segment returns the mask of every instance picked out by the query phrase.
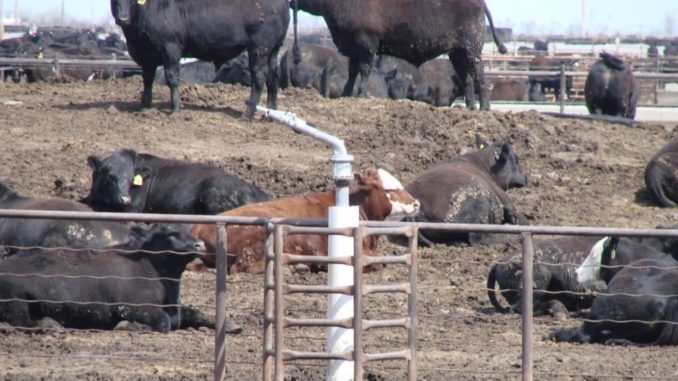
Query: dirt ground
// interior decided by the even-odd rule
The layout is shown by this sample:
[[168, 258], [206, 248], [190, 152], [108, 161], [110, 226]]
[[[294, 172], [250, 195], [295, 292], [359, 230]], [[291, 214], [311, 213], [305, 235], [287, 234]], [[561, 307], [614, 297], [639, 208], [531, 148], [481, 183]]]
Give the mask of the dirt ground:
[[[84, 83], [0, 84], [0, 178], [24, 194], [37, 197], [57, 196], [75, 199], [86, 195], [90, 180], [87, 155], [105, 156], [123, 146], [165, 157], [212, 163], [246, 179], [278, 197], [331, 189], [330, 149], [277, 123], [257, 118], [251, 122], [241, 117], [248, 92], [246, 88], [222, 84], [182, 87], [183, 110], [178, 115], [168, 116], [168, 89], [156, 85], [156, 108], [142, 111], [137, 107], [141, 84], [140, 78]], [[518, 113], [480, 112], [454, 108], [435, 108], [419, 103], [378, 99], [324, 99], [312, 91], [293, 89], [282, 92], [279, 108], [292, 111], [323, 130], [344, 139], [349, 152], [355, 156], [354, 170], [379, 165], [406, 182], [433, 164], [472, 149], [476, 133], [489, 140], [506, 140], [514, 146], [529, 178], [529, 186], [508, 192], [533, 225], [551, 225], [649, 228], [661, 224], [678, 223], [676, 211], [653, 206], [645, 197], [642, 173], [649, 157], [674, 135], [675, 124], [627, 127], [599, 122], [560, 119], [531, 112]], [[485, 281], [491, 263], [516, 245], [504, 242], [480, 247], [438, 247], [419, 249], [418, 300], [418, 378], [422, 380], [495, 380], [520, 379], [521, 354], [520, 315], [496, 314], [486, 298]], [[166, 333], [68, 331], [24, 334], [7, 328], [0, 333], [0, 372], [5, 380], [59, 379], [152, 380], [192, 380], [213, 378], [214, 330], [192, 329]], [[677, 349], [558, 344], [542, 339], [552, 329], [580, 324], [577, 316], [561, 321], [549, 316], [535, 318], [534, 369], [535, 380], [678, 379]], [[262, 276], [237, 274], [230, 278], [228, 294], [229, 316], [244, 328], [242, 335], [228, 336], [228, 380], [261, 380]], [[183, 302], [213, 314], [215, 301], [215, 272], [185, 272], [182, 292]], [[406, 314], [406, 298], [400, 295], [368, 296], [367, 318], [393, 318]], [[368, 352], [405, 349], [406, 331], [395, 329], [368, 330], [365, 337]], [[288, 316], [322, 317], [326, 298], [316, 296], [288, 297]], [[290, 330], [286, 335], [286, 346], [301, 350], [323, 350], [323, 330]], [[407, 365], [402, 361], [368, 363], [370, 380], [404, 380]], [[324, 380], [324, 361], [287, 364], [289, 380]], [[405, 278], [404, 268], [392, 266], [366, 277], [368, 283], [394, 282]], [[327, 274], [293, 273], [288, 280], [303, 283], [324, 283]], [[403, 250], [382, 239], [381, 255], [390, 255]]]

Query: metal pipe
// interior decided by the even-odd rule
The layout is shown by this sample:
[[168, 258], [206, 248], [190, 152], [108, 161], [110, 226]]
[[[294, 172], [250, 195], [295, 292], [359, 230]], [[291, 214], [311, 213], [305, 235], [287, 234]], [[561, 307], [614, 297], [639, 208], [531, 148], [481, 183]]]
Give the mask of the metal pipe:
[[274, 274], [274, 261], [275, 255], [273, 246], [274, 242], [271, 238], [273, 230], [272, 224], [266, 224], [266, 231], [265, 242], [266, 254], [264, 260], [265, 265], [264, 296], [264, 313], [263, 328], [264, 332], [263, 343], [263, 381], [271, 381], [273, 364], [275, 353], [271, 354], [273, 347], [273, 325], [275, 321], [274, 312], [274, 291], [275, 287]]
[[559, 94], [560, 112], [564, 114], [564, 107], [566, 88], [566, 84], [565, 65], [561, 63], [560, 70], [560, 85]]
[[284, 281], [283, 276], [283, 265], [282, 261], [283, 243], [283, 226], [276, 224], [274, 236], [274, 247], [275, 257], [274, 261], [275, 275], [274, 305], [275, 315], [275, 377], [276, 381], [284, 381], [283, 345], [283, 326], [282, 322], [284, 313], [283, 286]]
[[215, 364], [214, 381], [221, 381], [225, 379], [226, 363], [226, 350], [227, 346], [226, 339], [226, 329], [227, 291], [226, 287], [228, 274], [226, 249], [227, 245], [227, 235], [225, 226], [222, 222], [217, 224], [216, 249], [216, 304], [215, 347]]
[[533, 257], [534, 251], [532, 234], [528, 233], [521, 233], [523, 243], [522, 262], [522, 290], [521, 303], [522, 325], [522, 381], [533, 381], [533, 355], [532, 351], [533, 329]]
[[[329, 209], [328, 227], [333, 228], [358, 227], [359, 223], [359, 216], [358, 207], [349, 207], [349, 185], [353, 176], [351, 166], [353, 157], [347, 153], [343, 140], [317, 129], [293, 113], [274, 110], [257, 105], [256, 110], [262, 112], [269, 118], [289, 126], [294, 130], [319, 140], [332, 147], [333, 151], [330, 161], [334, 164], [332, 176], [335, 182], [335, 206]], [[353, 312], [353, 297], [341, 294], [329, 294], [328, 299], [328, 318], [334, 320], [349, 317]], [[327, 347], [330, 352], [345, 352], [347, 348], [353, 348], [353, 331], [341, 328], [327, 328]], [[328, 266], [328, 284], [333, 287], [353, 285], [353, 270], [351, 266], [333, 264]], [[353, 256], [353, 238], [335, 235], [330, 235], [328, 241], [328, 257], [335, 257], [344, 255]], [[332, 361], [328, 368], [327, 381], [340, 381], [349, 379], [353, 374], [353, 361]]]
[[354, 338], [353, 359], [354, 363], [353, 374], [353, 380], [363, 380], [363, 367], [364, 363], [363, 348], [363, 294], [363, 276], [362, 269], [363, 265], [362, 256], [362, 246], [364, 227], [360, 227], [354, 230], [354, 238], [353, 274], [354, 278], [353, 281], [355, 293], [354, 294], [354, 315], [353, 328]]
[[410, 322], [408, 330], [408, 336], [407, 340], [410, 353], [408, 365], [408, 373], [409, 381], [417, 381], [416, 350], [417, 340], [416, 336], [417, 320], [417, 285], [418, 263], [417, 259], [418, 237], [418, 230], [416, 226], [412, 226], [409, 238], [409, 253], [410, 257], [409, 272], [410, 292], [408, 295], [408, 315]]

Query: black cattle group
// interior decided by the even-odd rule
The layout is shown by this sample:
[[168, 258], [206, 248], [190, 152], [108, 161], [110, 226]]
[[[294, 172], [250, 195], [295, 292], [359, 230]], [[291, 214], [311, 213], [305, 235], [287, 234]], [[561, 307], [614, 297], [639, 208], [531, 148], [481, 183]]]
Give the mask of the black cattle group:
[[[464, 97], [467, 107], [474, 108], [477, 95], [481, 109], [488, 109], [491, 101], [546, 101], [546, 91], [553, 90], [558, 99], [561, 85], [559, 76], [529, 76], [527, 80], [485, 79], [481, 55], [486, 30], [485, 19], [489, 22], [488, 30], [501, 53], [508, 51], [497, 37], [489, 9], [483, 0], [458, 0], [385, 3], [381, 1], [371, 0], [352, 5], [326, 0], [267, 0], [262, 2], [201, 0], [178, 0], [170, 3], [113, 0], [110, 11], [125, 35], [125, 43], [116, 33], [103, 38], [88, 30], [67, 32], [44, 30], [0, 42], [0, 55], [39, 57], [46, 55], [99, 57], [127, 52], [142, 69], [143, 84], [141, 107], [151, 107], [158, 66], [162, 70], [157, 81], [169, 86], [171, 113], [180, 109], [179, 93], [180, 75], [188, 83], [222, 82], [242, 84], [251, 88], [245, 115], [252, 118], [266, 86], [268, 108], [276, 108], [278, 89], [290, 86], [315, 88], [326, 97], [351, 96], [370, 96], [423, 101], [438, 106], [449, 106], [459, 97]], [[628, 64], [608, 53], [601, 53], [601, 60], [593, 65], [587, 79], [585, 93], [586, 103], [591, 113], [634, 118], [639, 89]], [[290, 4], [299, 9], [324, 18], [332, 35], [332, 48], [311, 43], [302, 44], [295, 32], [294, 47], [281, 53], [288, 27]], [[570, 69], [577, 64], [576, 60], [552, 60], [539, 48], [529, 66], [530, 70], [550, 70], [564, 64]], [[81, 70], [74, 76], [86, 79], [120, 74], [112, 71], [94, 72]], [[26, 70], [30, 80], [46, 79], [52, 70]], [[192, 57], [206, 62], [180, 65], [181, 57]], [[565, 93], [569, 98], [573, 83], [572, 76], [567, 76]], [[441, 55], [447, 55], [449, 59], [436, 59]]]
[[[65, 327], [96, 329], [147, 329], [159, 331], [188, 327], [214, 326], [213, 320], [195, 309], [181, 305], [179, 290], [181, 275], [190, 261], [204, 255], [204, 243], [191, 235], [188, 225], [159, 224], [148, 227], [138, 224], [89, 220], [9, 217], [0, 219], [0, 306], [0, 320], [25, 329], [58, 324]], [[79, 202], [58, 198], [33, 198], [20, 195], [7, 184], [0, 182], [0, 209], [78, 212], [135, 212], [199, 214], [215, 214], [253, 202], [268, 201], [271, 197], [257, 187], [216, 167], [195, 163], [166, 159], [122, 148], [103, 159], [91, 155], [87, 160], [93, 170], [90, 193]], [[232, 333], [239, 332], [239, 327], [229, 326], [225, 329]]]

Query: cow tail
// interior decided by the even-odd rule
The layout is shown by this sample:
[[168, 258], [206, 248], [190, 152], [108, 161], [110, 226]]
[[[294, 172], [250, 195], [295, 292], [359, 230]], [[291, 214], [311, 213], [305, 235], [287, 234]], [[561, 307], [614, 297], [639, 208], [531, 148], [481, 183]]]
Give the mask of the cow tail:
[[492, 268], [488, 276], [487, 283], [487, 287], [488, 297], [491, 303], [498, 312], [502, 313], [506, 313], [510, 312], [510, 307], [503, 307], [500, 303], [497, 298], [497, 292], [495, 288], [497, 267], [495, 264]]
[[301, 54], [300, 49], [298, 43], [298, 0], [293, 0], [293, 30], [294, 36], [293, 51], [294, 63], [298, 65], [301, 61]]
[[661, 182], [661, 178], [664, 176], [663, 171], [657, 164], [653, 159], [648, 165], [646, 169], [644, 174], [646, 185], [648, 190], [651, 194], [661, 206], [667, 207], [671, 207], [676, 206], [676, 203], [671, 200], [665, 195]]
[[496, 33], [494, 26], [492, 17], [489, 9], [485, 3], [486, 2], [483, 2], [485, 14], [488, 20], [493, 37], [494, 40], [497, 46], [500, 53], [503, 54], [507, 53], [507, 49], [505, 45], [500, 41]]

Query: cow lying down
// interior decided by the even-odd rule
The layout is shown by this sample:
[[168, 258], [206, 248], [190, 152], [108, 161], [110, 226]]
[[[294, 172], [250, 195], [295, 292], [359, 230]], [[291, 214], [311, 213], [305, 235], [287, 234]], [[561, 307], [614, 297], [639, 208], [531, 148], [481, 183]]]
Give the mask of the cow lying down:
[[[564, 236], [553, 238], [534, 238], [533, 277], [533, 315], [540, 315], [549, 314], [563, 318], [568, 311], [577, 311], [590, 307], [593, 300], [591, 292], [596, 287], [585, 287], [576, 280], [574, 266], [582, 262], [592, 249], [600, 237], [576, 236]], [[510, 312], [521, 313], [522, 277], [522, 251], [518, 250], [506, 254], [492, 266], [487, 279], [488, 296], [491, 303], [498, 312], [506, 313]], [[504, 307], [497, 296], [499, 292], [509, 305]]]
[[[350, 187], [349, 204], [359, 206], [360, 219], [365, 220], [399, 220], [418, 211], [420, 203], [402, 188], [401, 183], [385, 170], [369, 169], [362, 173], [356, 173]], [[325, 192], [246, 205], [220, 214], [226, 216], [283, 217], [303, 219], [326, 219], [328, 215], [328, 208], [335, 205], [335, 192]], [[261, 273], [264, 269], [264, 231], [262, 226], [232, 226], [227, 227], [227, 261], [229, 272], [240, 272]], [[327, 256], [327, 235], [299, 235], [284, 236], [284, 252], [293, 254]], [[191, 232], [206, 243], [208, 255], [202, 260], [209, 266], [214, 266], [216, 247], [216, 228], [214, 224], [207, 225], [195, 224]], [[376, 255], [377, 236], [368, 236], [363, 243], [363, 255]], [[374, 270], [381, 267], [374, 265]]]
[[674, 138], [652, 156], [645, 168], [644, 177], [646, 188], [652, 198], [662, 207], [675, 207], [678, 202], [678, 138]]
[[632, 262], [612, 277], [604, 293], [596, 298], [584, 322], [579, 327], [557, 330], [550, 333], [547, 338], [559, 342], [598, 343], [609, 345], [678, 345], [678, 265], [673, 259], [642, 259]]
[[43, 319], [51, 319], [68, 328], [109, 330], [124, 326], [140, 329], [166, 332], [172, 329], [205, 326], [214, 328], [214, 321], [195, 309], [180, 305], [180, 279], [187, 263], [196, 258], [204, 247], [204, 243], [191, 236], [186, 225], [161, 225], [157, 224], [145, 230], [138, 227], [134, 229], [143, 242], [138, 250], [123, 252], [114, 249], [96, 250], [91, 249], [74, 251], [63, 249], [50, 250], [36, 249], [25, 250], [0, 262], [0, 320], [21, 328], [32, 328], [38, 326]]
[[[86, 247], [97, 248], [127, 244], [131, 242], [131, 235], [123, 223], [104, 221], [39, 219], [29, 218], [0, 218], [0, 246], [4, 246], [7, 255], [12, 255], [19, 247]], [[14, 209], [64, 211], [92, 211], [87, 206], [75, 201], [58, 198], [31, 198], [19, 194], [8, 185], [0, 181], [0, 209]]]
[[[516, 209], [513, 202], [505, 191], [512, 187], [523, 187], [527, 181], [516, 154], [508, 143], [501, 142], [490, 144], [477, 140], [480, 150], [463, 155], [447, 162], [441, 163], [424, 171], [408, 184], [406, 189], [421, 202], [421, 210], [407, 221], [426, 222], [484, 224], [519, 223], [524, 218]], [[420, 229], [419, 242], [423, 245], [430, 245], [436, 243], [448, 244], [467, 243], [472, 245], [488, 242], [490, 235], [478, 233], [453, 233], [442, 231]]]
[[149, 154], [139, 153], [130, 149], [120, 149], [102, 160], [96, 156], [89, 156], [87, 160], [93, 171], [90, 193], [82, 201], [97, 211], [149, 213], [204, 214], [216, 214], [249, 203], [271, 200], [270, 196], [255, 186], [218, 168], [202, 164], [162, 158]]
[[678, 333], [675, 329], [678, 318], [678, 264], [671, 255], [654, 249], [658, 247], [666, 247], [667, 242], [672, 243], [671, 239], [605, 237], [597, 244], [583, 263], [576, 271], [578, 279], [585, 284], [594, 281], [604, 281], [608, 287], [593, 303], [584, 323], [579, 327], [554, 331], [549, 336], [551, 340], [585, 343], [657, 345], [678, 345]]

